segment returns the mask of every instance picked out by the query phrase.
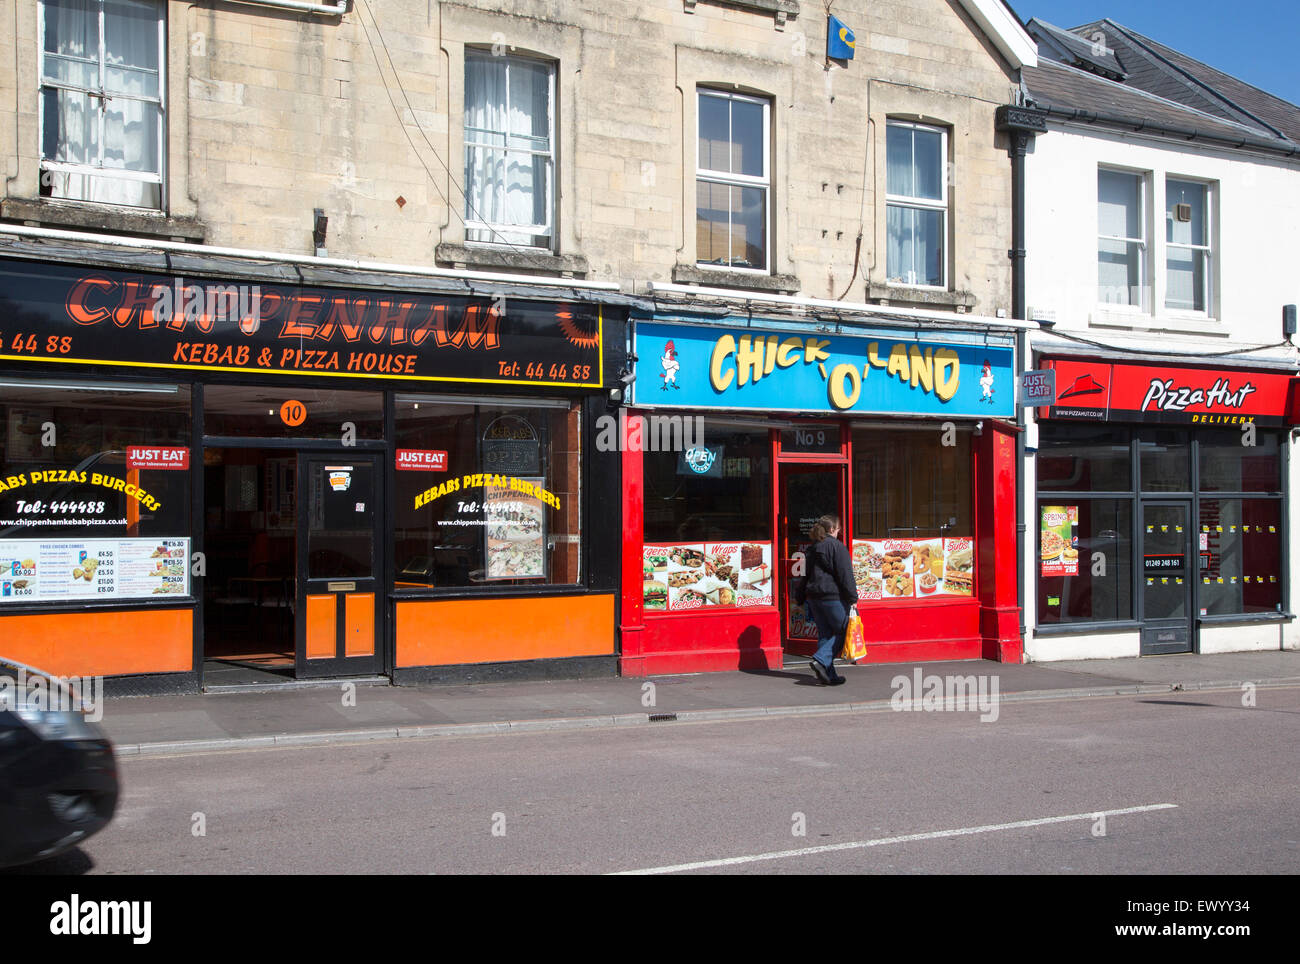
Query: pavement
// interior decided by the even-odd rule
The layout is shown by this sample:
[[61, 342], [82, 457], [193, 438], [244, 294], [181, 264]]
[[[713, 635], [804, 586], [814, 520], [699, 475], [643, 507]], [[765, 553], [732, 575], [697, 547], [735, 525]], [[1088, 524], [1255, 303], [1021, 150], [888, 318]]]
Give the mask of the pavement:
[[418, 737], [451, 737], [494, 733], [648, 725], [669, 721], [710, 721], [778, 715], [863, 712], [888, 709], [899, 675], [976, 676], [996, 679], [1001, 702], [1091, 696], [1164, 693], [1193, 690], [1300, 684], [1300, 651], [1273, 651], [1258, 653], [1169, 656], [1002, 665], [984, 660], [839, 666], [848, 683], [830, 688], [815, 683], [805, 658], [789, 656], [783, 669], [634, 678], [395, 686], [383, 681], [340, 681], [188, 695], [105, 698], [101, 723], [123, 757], [289, 746], [323, 745]]

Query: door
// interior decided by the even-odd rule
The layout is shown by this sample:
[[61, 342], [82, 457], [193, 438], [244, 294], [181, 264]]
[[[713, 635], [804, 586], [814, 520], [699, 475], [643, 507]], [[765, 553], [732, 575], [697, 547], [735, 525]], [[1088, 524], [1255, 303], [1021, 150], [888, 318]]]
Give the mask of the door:
[[307, 677], [371, 675], [381, 672], [382, 559], [383, 549], [379, 494], [382, 490], [382, 460], [378, 455], [352, 454], [345, 456], [300, 453], [298, 457], [299, 488], [296, 676]]
[[844, 510], [845, 467], [839, 464], [815, 465], [782, 463], [780, 467], [779, 506], [779, 532], [781, 557], [783, 561], [783, 587], [780, 592], [782, 620], [786, 645], [810, 642], [816, 647], [817, 629], [803, 607], [795, 602], [792, 597], [793, 571], [796, 561], [795, 554], [803, 552], [808, 546], [808, 531], [818, 518], [828, 513], [840, 516], [846, 533], [848, 528]]
[[1140, 575], [1143, 625], [1140, 651], [1142, 655], [1154, 655], [1191, 652], [1193, 647], [1192, 622], [1192, 586], [1195, 573], [1191, 548], [1192, 528], [1190, 524], [1191, 508], [1188, 502], [1145, 502], [1142, 506], [1142, 518], [1140, 527], [1142, 568]]

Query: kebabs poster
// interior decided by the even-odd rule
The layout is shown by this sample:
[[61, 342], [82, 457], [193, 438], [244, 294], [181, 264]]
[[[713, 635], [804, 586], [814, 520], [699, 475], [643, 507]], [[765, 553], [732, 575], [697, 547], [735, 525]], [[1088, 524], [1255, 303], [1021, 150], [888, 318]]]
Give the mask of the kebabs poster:
[[770, 543], [735, 542], [731, 543], [698, 543], [645, 546], [643, 554], [643, 603], [647, 611], [680, 611], [708, 607], [772, 606], [773, 602]]

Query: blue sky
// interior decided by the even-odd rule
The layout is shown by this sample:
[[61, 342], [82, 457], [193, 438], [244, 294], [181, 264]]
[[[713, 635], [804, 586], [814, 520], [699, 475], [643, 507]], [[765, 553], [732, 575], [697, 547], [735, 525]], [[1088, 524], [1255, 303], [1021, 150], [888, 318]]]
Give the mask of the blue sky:
[[1293, 103], [1300, 104], [1300, 72], [1296, 64], [1295, 47], [1300, 38], [1300, 4], [1295, 0], [1065, 0], [1008, 0], [1023, 22], [1035, 17], [1065, 29], [1107, 17], [1123, 25]]

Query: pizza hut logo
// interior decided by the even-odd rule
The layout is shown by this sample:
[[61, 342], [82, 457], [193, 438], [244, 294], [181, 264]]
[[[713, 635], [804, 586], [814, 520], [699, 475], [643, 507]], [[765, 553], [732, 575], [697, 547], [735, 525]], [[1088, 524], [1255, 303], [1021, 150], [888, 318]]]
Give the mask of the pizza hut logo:
[[1235, 391], [1231, 390], [1228, 378], [1217, 379], [1209, 392], [1185, 386], [1175, 387], [1173, 379], [1152, 378], [1140, 411], [1182, 411], [1190, 406], [1203, 405], [1209, 408], [1220, 406], [1226, 408], [1241, 409], [1248, 395], [1257, 390], [1249, 381]]

